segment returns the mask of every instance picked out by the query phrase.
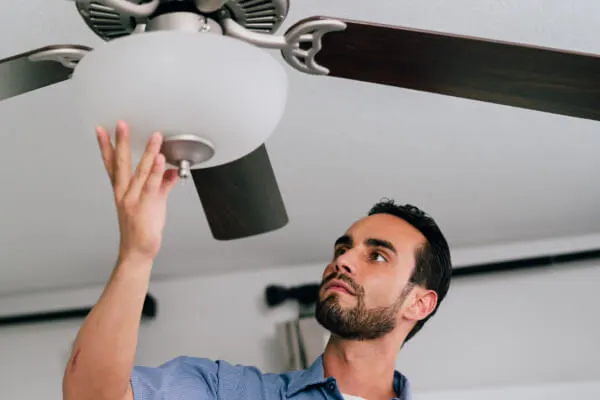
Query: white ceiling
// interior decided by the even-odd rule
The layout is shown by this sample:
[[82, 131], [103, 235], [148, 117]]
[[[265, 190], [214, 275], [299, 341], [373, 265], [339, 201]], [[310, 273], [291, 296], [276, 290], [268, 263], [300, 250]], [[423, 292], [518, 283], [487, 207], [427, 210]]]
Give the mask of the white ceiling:
[[[321, 262], [329, 257], [333, 239], [376, 201], [384, 196], [420, 205], [436, 217], [456, 250], [481, 252], [481, 246], [559, 237], [565, 249], [569, 240], [584, 235], [593, 238], [588, 244], [600, 244], [600, 189], [599, 123], [367, 84], [303, 75], [289, 68], [290, 98], [285, 118], [268, 146], [292, 222], [279, 232], [234, 242], [218, 242], [212, 239], [199, 201], [191, 183], [177, 187], [171, 198], [163, 249], [155, 267], [156, 276], [222, 272], [277, 265]], [[118, 238], [110, 188], [99, 157], [93, 132], [82, 132], [69, 105], [69, 82], [0, 103], [0, 293], [103, 283], [113, 266]], [[314, 15], [335, 16], [600, 53], [600, 2], [590, 0], [571, 3], [563, 0], [431, 0], [427, 2], [400, 0], [294, 0], [284, 29], [299, 19]], [[76, 13], [73, 3], [62, 0], [30, 0], [0, 3], [0, 58], [53, 43], [75, 43], [93, 46], [99, 42]]]

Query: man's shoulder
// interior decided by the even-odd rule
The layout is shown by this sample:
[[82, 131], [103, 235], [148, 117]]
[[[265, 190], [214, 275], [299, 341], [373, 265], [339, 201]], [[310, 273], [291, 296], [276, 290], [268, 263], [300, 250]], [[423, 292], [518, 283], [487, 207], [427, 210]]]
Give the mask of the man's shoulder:
[[[158, 368], [165, 371], [174, 378], [183, 378], [200, 380], [214, 387], [225, 399], [227, 394], [240, 393], [279, 393], [286, 390], [295, 373], [294, 372], [280, 373], [265, 372], [253, 365], [237, 364], [225, 360], [187, 356], [179, 356], [168, 361]], [[140, 371], [145, 367], [135, 367]]]
[[164, 394], [168, 393], [170, 399], [190, 399], [199, 398], [206, 399], [267, 400], [284, 398], [288, 385], [286, 374], [266, 373], [254, 366], [235, 364], [223, 360], [185, 356], [178, 356], [157, 367], [151, 367], [135, 366], [131, 378], [131, 382], [135, 400], [142, 399], [162, 399]]
[[260, 378], [261, 380], [276, 381], [284, 381], [295, 372], [274, 373], [270, 372], [264, 372], [259, 368], [255, 366], [238, 363], [234, 363], [221, 359], [216, 359], [187, 356], [180, 356], [172, 359], [163, 365], [181, 365], [190, 370], [204, 371], [208, 370], [215, 373], [218, 373], [219, 377], [224, 377], [231, 375], [238, 377], [255, 378]]

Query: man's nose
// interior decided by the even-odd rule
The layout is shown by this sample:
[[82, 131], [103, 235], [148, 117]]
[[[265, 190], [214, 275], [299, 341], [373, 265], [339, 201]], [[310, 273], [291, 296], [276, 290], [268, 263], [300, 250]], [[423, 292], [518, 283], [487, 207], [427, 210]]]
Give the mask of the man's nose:
[[342, 272], [347, 274], [354, 275], [356, 271], [356, 250], [350, 249], [345, 252], [338, 257], [335, 264], [335, 269], [337, 273]]

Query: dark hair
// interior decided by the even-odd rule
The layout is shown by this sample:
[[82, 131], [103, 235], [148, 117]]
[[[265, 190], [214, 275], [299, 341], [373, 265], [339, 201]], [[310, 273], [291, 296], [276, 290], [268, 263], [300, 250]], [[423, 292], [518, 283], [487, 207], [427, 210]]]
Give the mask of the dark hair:
[[401, 218], [423, 234], [427, 241], [423, 247], [417, 251], [415, 269], [411, 278], [411, 283], [423, 286], [427, 289], [433, 290], [437, 293], [438, 301], [433, 311], [425, 318], [417, 322], [407, 336], [406, 341], [413, 337], [423, 326], [427, 320], [435, 314], [440, 304], [446, 295], [450, 285], [452, 270], [450, 251], [447, 241], [433, 218], [418, 208], [410, 204], [398, 205], [392, 200], [385, 199], [374, 205], [367, 214], [370, 216], [376, 214], [389, 214]]

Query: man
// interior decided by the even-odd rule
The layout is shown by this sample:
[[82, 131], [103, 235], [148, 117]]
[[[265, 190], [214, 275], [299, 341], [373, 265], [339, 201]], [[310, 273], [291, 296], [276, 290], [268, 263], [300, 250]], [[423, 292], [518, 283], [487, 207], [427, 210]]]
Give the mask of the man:
[[121, 238], [117, 264], [105, 289], [80, 329], [63, 380], [64, 400], [198, 400], [351, 399], [386, 400], [396, 398], [406, 400], [411, 398], [408, 380], [395, 369], [396, 357], [404, 342], [414, 335], [434, 313], [448, 290], [451, 272], [449, 249], [444, 237], [433, 220], [413, 206], [397, 206], [392, 202], [382, 202], [373, 207], [368, 216], [354, 223], [335, 243], [332, 260], [325, 268], [316, 311], [317, 320], [332, 334], [324, 352], [309, 369], [282, 374], [264, 374], [255, 368], [191, 357], [178, 357], [157, 368], [134, 367], [134, 362], [140, 316], [149, 281], [153, 261], [159, 250], [165, 219], [167, 198], [178, 179], [176, 170], [165, 170], [165, 158], [160, 152], [162, 138], [159, 133], [152, 136], [136, 170], [132, 175], [127, 125], [119, 122], [114, 149], [106, 131], [99, 127], [97, 134], [103, 160], [113, 187]]

